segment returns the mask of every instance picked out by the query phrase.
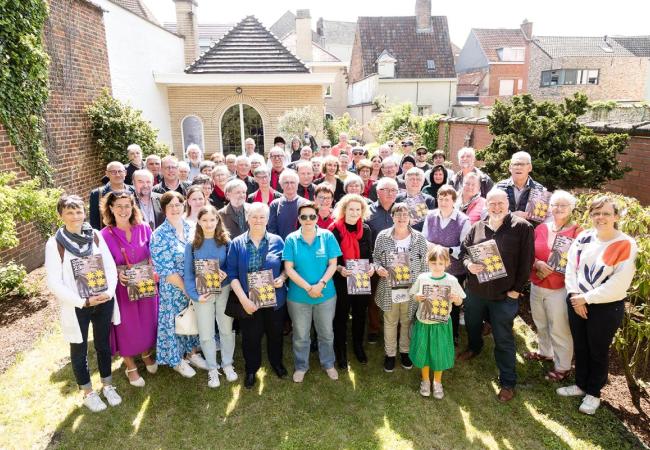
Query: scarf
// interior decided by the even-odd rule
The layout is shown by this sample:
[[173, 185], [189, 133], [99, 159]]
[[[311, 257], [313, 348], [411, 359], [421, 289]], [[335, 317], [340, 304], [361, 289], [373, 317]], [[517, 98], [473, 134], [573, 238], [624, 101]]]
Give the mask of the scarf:
[[331, 231], [337, 229], [341, 237], [340, 247], [343, 255], [344, 260], [356, 259], [360, 259], [360, 254], [359, 241], [363, 234], [363, 227], [361, 219], [356, 223], [356, 231], [349, 231], [343, 218], [341, 218], [330, 225], [329, 230]]
[[80, 234], [70, 232], [63, 226], [57, 231], [55, 237], [56, 241], [64, 247], [64, 249], [68, 251], [77, 257], [83, 257], [91, 255], [93, 250], [92, 245], [94, 238], [94, 231], [89, 223], [83, 223]]
[[475, 200], [480, 196], [480, 192], [478, 193], [471, 197], [469, 201], [463, 204], [462, 201], [462, 194], [459, 198], [459, 210], [465, 214], [468, 208], [472, 203]]
[[[253, 198], [253, 203], [257, 202], [262, 203], [263, 203], [262, 192], [258, 189], [254, 195]], [[274, 199], [274, 192], [276, 192], [272, 189], [269, 189], [269, 195], [267, 205], [271, 205], [270, 204]]]
[[362, 195], [363, 197], [368, 198], [369, 196], [370, 191], [374, 183], [372, 179], [369, 179], [366, 184]]
[[215, 184], [213, 191], [216, 196], [222, 199], [225, 199], [225, 194], [223, 190], [217, 186]]

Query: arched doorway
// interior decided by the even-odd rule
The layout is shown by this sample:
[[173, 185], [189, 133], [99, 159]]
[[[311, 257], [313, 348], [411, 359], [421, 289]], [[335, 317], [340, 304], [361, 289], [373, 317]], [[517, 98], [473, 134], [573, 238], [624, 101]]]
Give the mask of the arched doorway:
[[256, 143], [256, 152], [264, 154], [264, 131], [262, 118], [255, 108], [247, 104], [239, 103], [228, 108], [222, 116], [220, 125], [221, 135], [221, 147], [224, 155], [232, 153], [239, 154], [243, 153], [244, 149], [243, 141], [249, 137], [254, 139]]

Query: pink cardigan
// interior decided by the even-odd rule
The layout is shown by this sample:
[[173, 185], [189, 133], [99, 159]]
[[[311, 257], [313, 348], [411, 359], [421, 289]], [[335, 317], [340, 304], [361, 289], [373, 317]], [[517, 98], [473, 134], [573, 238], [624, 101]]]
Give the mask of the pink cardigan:
[[479, 196], [473, 201], [472, 201], [465, 212], [469, 219], [471, 224], [473, 224], [481, 219], [481, 215], [485, 208], [486, 202], [485, 198]]

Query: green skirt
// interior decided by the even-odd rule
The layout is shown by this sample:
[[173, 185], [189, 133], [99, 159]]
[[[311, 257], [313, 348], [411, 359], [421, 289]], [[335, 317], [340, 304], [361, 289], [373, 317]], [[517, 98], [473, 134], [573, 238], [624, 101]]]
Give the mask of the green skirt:
[[427, 366], [434, 371], [441, 371], [453, 368], [455, 356], [451, 319], [445, 323], [425, 324], [416, 319], [412, 329], [411, 339], [409, 353], [410, 358], [416, 367], [421, 368]]

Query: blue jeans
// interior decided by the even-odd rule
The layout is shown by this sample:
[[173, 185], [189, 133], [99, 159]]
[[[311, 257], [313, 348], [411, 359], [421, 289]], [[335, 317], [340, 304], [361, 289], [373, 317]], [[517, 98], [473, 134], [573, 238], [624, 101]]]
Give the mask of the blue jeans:
[[334, 335], [333, 330], [333, 319], [335, 314], [336, 296], [333, 297], [321, 303], [315, 305], [295, 302], [289, 299], [287, 303], [289, 312], [293, 325], [293, 349], [295, 370], [304, 371], [309, 370], [310, 342], [311, 344], [310, 334], [312, 317], [318, 338], [319, 357], [321, 365], [325, 370], [334, 367], [335, 357], [333, 346]]
[[477, 354], [482, 350], [483, 344], [482, 330], [484, 317], [488, 316], [492, 327], [492, 332], [494, 339], [494, 356], [499, 372], [499, 381], [502, 388], [514, 388], [517, 380], [515, 367], [516, 363], [516, 349], [513, 331], [513, 323], [518, 311], [518, 300], [507, 298], [500, 300], [486, 300], [468, 292], [465, 304], [465, 321], [468, 338], [469, 349]]
[[212, 295], [209, 300], [203, 303], [199, 302], [194, 302], [197, 318], [197, 323], [201, 347], [207, 363], [209, 371], [217, 368], [215, 333], [215, 317], [218, 328], [221, 351], [222, 367], [232, 366], [233, 362], [233, 358], [235, 343], [235, 338], [232, 328], [233, 318], [225, 314], [225, 309], [230, 290], [230, 285], [222, 286], [221, 293], [217, 295]]

